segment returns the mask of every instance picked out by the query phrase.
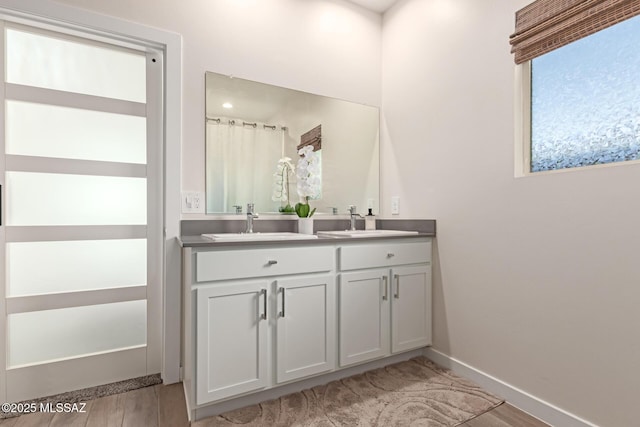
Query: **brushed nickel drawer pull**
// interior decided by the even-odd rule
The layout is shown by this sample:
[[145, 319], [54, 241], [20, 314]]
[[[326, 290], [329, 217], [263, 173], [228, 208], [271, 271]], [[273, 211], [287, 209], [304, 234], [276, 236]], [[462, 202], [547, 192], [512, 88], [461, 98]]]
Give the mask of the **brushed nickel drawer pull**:
[[263, 312], [260, 317], [261, 319], [266, 320], [267, 318], [267, 291], [266, 289], [262, 289], [261, 292], [262, 297], [263, 295]]
[[280, 317], [285, 317], [285, 288], [280, 288], [280, 290], [282, 294], [282, 311], [279, 313]]
[[395, 273], [394, 278], [396, 282], [396, 292], [394, 296], [397, 299], [399, 299], [400, 295], [400, 286], [399, 275]]
[[268, 260], [267, 265], [274, 265], [278, 263], [278, 261], [276, 260]]
[[387, 253], [387, 258], [391, 258], [395, 256], [395, 254], [390, 252], [391, 253]]

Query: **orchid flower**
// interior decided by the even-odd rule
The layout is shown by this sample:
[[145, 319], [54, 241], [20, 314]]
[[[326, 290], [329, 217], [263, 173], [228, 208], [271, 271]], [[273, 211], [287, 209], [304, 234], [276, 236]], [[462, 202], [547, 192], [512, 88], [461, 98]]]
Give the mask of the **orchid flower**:
[[290, 205], [289, 198], [289, 175], [294, 169], [294, 168], [289, 157], [282, 157], [276, 166], [276, 171], [273, 175], [274, 179], [274, 183], [272, 197], [272, 201], [286, 201], [288, 206]]
[[321, 177], [320, 156], [314, 151], [312, 146], [308, 145], [300, 149], [298, 153], [301, 157], [298, 161], [296, 166], [297, 188], [298, 195], [301, 199], [300, 203], [296, 203], [295, 210], [299, 217], [311, 217], [315, 211], [315, 207], [312, 211], [309, 205], [309, 199], [316, 199], [320, 198], [321, 186]]

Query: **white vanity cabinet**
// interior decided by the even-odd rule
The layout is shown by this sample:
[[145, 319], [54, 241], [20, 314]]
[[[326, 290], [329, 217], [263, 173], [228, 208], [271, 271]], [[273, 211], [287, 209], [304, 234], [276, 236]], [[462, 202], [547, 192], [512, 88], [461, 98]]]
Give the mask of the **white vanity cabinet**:
[[340, 246], [338, 255], [339, 265], [339, 365], [343, 367], [386, 356], [391, 354], [431, 345], [431, 240], [421, 240], [407, 241], [382, 241]]
[[335, 366], [335, 251], [331, 246], [302, 247], [290, 248], [260, 248], [223, 250], [198, 250], [194, 256], [195, 330], [196, 404], [199, 405], [266, 388], [282, 383], [332, 370]]
[[276, 290], [276, 382], [281, 383], [335, 369], [335, 347], [336, 343], [335, 320], [335, 275], [331, 274], [306, 277], [294, 277], [277, 280]]
[[196, 419], [257, 399], [267, 400], [293, 388], [322, 384], [325, 378], [347, 376], [361, 368], [343, 369], [368, 362], [381, 367], [385, 358], [399, 360], [411, 353], [419, 354], [421, 348], [431, 344], [431, 238], [418, 236], [409, 238], [393, 238], [369, 240], [325, 239], [313, 243], [213, 245], [183, 248], [183, 380], [190, 417]]
[[268, 385], [267, 329], [268, 295], [267, 290], [271, 284], [267, 279], [257, 281], [201, 287], [196, 290], [196, 368], [198, 375], [196, 382], [197, 403], [200, 404], [263, 388]]
[[339, 362], [342, 367], [382, 357], [390, 353], [389, 349], [390, 323], [388, 277], [389, 271], [378, 269], [339, 274], [339, 354]]
[[391, 269], [390, 286], [393, 290], [391, 299], [391, 353], [396, 353], [430, 345], [432, 340], [431, 331], [432, 298], [431, 265], [398, 266]]

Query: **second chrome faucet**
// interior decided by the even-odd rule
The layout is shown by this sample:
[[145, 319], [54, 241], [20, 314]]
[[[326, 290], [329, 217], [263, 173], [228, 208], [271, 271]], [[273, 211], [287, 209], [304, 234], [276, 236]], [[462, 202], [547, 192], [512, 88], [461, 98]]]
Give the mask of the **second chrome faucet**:
[[362, 218], [362, 215], [358, 214], [356, 206], [352, 205], [351, 204], [349, 208], [350, 216], [350, 231], [355, 231], [356, 229], [356, 221], [358, 217]]
[[246, 226], [245, 233], [253, 233], [253, 220], [260, 217], [259, 216], [258, 214], [254, 213], [254, 203], [250, 203], [248, 204], [247, 205], [247, 209]]

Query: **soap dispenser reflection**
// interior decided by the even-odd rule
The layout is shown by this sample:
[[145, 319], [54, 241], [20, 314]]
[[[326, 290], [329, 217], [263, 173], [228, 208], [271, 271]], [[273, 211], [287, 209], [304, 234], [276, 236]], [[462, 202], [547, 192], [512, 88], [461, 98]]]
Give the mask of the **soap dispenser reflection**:
[[365, 217], [365, 230], [375, 230], [376, 228], [376, 221], [371, 208], [368, 208], [368, 213]]

